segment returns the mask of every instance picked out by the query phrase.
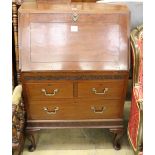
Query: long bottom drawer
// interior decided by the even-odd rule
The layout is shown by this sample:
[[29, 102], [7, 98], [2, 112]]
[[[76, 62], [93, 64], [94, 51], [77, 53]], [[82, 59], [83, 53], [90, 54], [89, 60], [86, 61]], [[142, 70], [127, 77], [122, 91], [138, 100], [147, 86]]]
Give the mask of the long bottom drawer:
[[31, 120], [70, 120], [89, 119], [107, 119], [122, 118], [123, 114], [123, 104], [119, 101], [121, 100], [106, 100], [100, 99], [96, 100], [94, 99], [92, 100], [88, 100], [60, 101], [32, 101], [27, 108], [28, 112], [28, 119]]

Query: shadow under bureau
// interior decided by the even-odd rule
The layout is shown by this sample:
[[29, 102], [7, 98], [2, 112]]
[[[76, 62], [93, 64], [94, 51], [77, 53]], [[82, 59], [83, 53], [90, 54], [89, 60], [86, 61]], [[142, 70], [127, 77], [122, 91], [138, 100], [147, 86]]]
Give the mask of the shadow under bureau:
[[43, 3], [40, 5], [36, 2], [24, 2], [19, 9], [19, 44], [21, 79], [23, 90], [24, 103], [27, 115], [26, 132], [32, 144], [28, 150], [33, 151], [36, 147], [33, 132], [41, 129], [64, 128], [106, 128], [115, 134], [113, 143], [115, 149], [120, 149], [120, 138], [123, 132], [123, 112], [127, 86], [129, 69], [129, 11], [126, 6], [117, 4], [76, 3], [64, 4], [57, 4]]

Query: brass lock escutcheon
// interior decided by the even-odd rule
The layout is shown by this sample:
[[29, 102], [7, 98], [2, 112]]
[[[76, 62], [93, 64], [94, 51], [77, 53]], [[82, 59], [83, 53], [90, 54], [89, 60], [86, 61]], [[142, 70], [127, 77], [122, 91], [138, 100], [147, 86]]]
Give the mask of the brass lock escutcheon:
[[72, 12], [72, 21], [75, 22], [77, 21], [79, 17], [78, 13], [74, 12], [73, 14]]

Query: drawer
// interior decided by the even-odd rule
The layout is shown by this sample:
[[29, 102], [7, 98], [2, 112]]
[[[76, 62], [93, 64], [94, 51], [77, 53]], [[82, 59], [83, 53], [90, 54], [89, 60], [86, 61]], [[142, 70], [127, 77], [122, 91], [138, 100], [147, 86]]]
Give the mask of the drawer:
[[85, 100], [80, 100], [78, 103], [79, 108], [77, 108], [82, 117], [86, 119], [86, 118], [93, 119], [107, 119], [122, 118], [123, 116], [123, 112], [124, 106], [121, 100], [109, 100], [97, 99], [93, 99], [89, 100], [83, 99]]
[[79, 82], [78, 85], [78, 97], [103, 97], [105, 99], [119, 99], [121, 98], [123, 94], [124, 84], [124, 80], [106, 80], [108, 81], [98, 82]]
[[28, 98], [31, 100], [50, 100], [54, 98], [72, 98], [73, 96], [73, 84], [71, 83], [67, 83], [67, 82], [65, 83], [28, 83], [24, 84], [26, 85], [26, 93], [28, 94]]
[[30, 103], [27, 110], [28, 110], [28, 119], [37, 120], [37, 119], [42, 120], [73, 120], [92, 119], [107, 119], [122, 118], [123, 114], [123, 106], [120, 101], [121, 100], [77, 100], [75, 101], [43, 101], [45, 102], [41, 101], [40, 102], [36, 101], [32, 102], [34, 103]]
[[28, 119], [32, 119], [37, 120], [37, 119], [44, 120], [63, 120], [68, 118], [69, 119], [73, 118], [74, 112], [74, 103], [71, 101], [34, 101], [30, 102], [27, 111], [28, 109]]

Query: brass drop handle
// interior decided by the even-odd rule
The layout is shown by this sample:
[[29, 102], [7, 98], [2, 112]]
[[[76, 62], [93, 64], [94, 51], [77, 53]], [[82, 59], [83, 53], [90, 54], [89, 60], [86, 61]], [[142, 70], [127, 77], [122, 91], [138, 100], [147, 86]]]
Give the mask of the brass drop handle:
[[58, 89], [54, 89], [53, 92], [54, 93], [47, 93], [46, 89], [41, 89], [41, 90], [44, 94], [46, 96], [52, 96], [56, 95], [56, 94], [58, 91]]
[[94, 94], [101, 95], [105, 94], [108, 90], [108, 88], [104, 88], [103, 91], [104, 92], [97, 92], [96, 88], [92, 88], [92, 92], [93, 90]]
[[90, 108], [92, 109], [94, 113], [103, 113], [104, 111], [105, 109], [106, 111], [106, 107], [105, 106], [103, 107], [99, 110], [98, 110], [93, 106]]
[[49, 111], [47, 107], [43, 107], [43, 110], [47, 112], [46, 113], [51, 115], [52, 114], [56, 114], [59, 109], [59, 107], [55, 107], [54, 110]]

